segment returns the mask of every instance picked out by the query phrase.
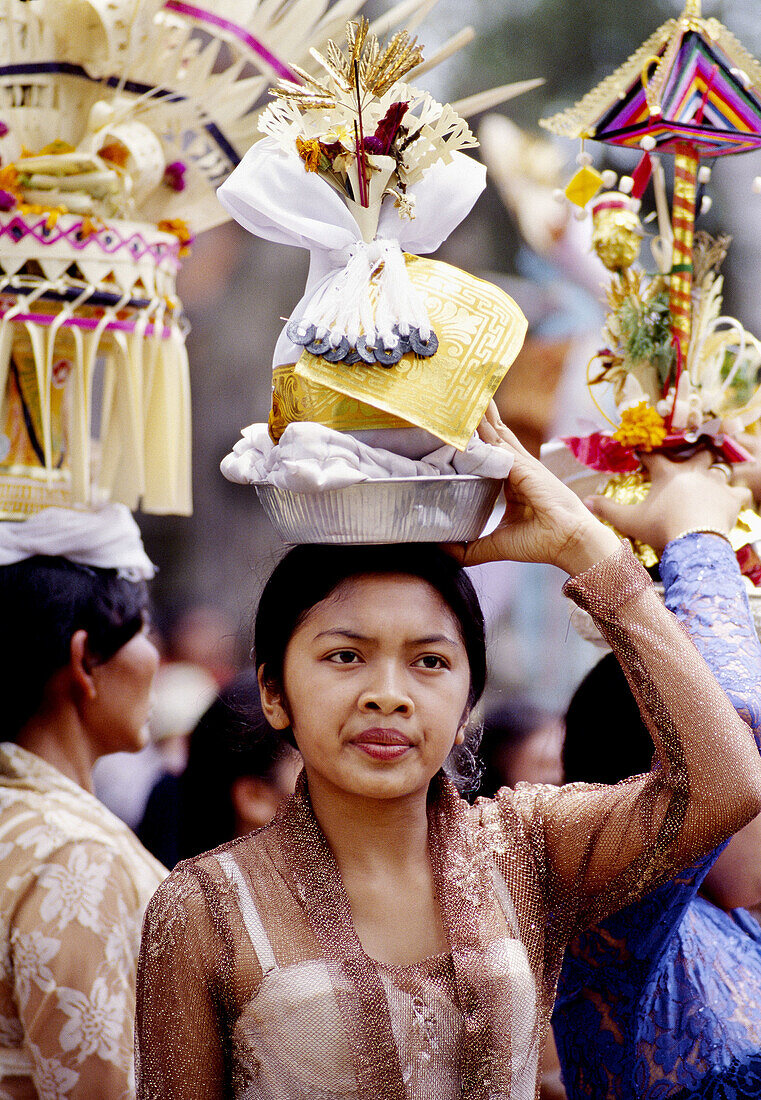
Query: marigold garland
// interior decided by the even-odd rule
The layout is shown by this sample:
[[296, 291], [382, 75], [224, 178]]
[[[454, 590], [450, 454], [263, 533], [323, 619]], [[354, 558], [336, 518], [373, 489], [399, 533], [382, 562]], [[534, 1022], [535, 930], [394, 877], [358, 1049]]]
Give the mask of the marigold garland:
[[664, 420], [652, 406], [648, 405], [646, 401], [642, 401], [636, 405], [625, 409], [621, 412], [621, 422], [619, 427], [613, 435], [613, 439], [628, 447], [633, 447], [643, 451], [650, 451], [662, 444], [667, 435], [667, 431]]

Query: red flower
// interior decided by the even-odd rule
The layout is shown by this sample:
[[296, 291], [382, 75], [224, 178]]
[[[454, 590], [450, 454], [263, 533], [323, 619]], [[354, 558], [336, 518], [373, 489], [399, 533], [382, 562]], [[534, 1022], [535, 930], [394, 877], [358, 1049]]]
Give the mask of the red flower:
[[364, 149], [369, 153], [377, 155], [389, 155], [401, 124], [402, 119], [408, 108], [408, 103], [399, 102], [392, 104], [385, 116], [379, 123], [374, 135], [364, 138]]
[[632, 473], [640, 469], [640, 462], [633, 448], [624, 446], [609, 435], [599, 432], [584, 437], [564, 437], [562, 441], [569, 448], [576, 459], [584, 465], [597, 471], [613, 473]]

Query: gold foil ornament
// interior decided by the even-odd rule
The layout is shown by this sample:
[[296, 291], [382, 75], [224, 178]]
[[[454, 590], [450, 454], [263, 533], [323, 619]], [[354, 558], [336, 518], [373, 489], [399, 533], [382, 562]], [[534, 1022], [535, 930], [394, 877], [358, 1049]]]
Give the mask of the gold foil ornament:
[[340, 405], [340, 430], [356, 430], [368, 428], [366, 406], [404, 422], [424, 429], [459, 450], [464, 450], [498, 387], [521, 348], [527, 328], [526, 318], [513, 300], [495, 286], [445, 263], [408, 255], [404, 257], [412, 284], [423, 294], [430, 319], [439, 340], [438, 352], [428, 359], [407, 352], [396, 365], [330, 363], [305, 351], [295, 366], [294, 376], [359, 402], [353, 411], [348, 402]]
[[[617, 503], [631, 505], [641, 503], [649, 493], [651, 484], [647, 474], [643, 469], [632, 473], [615, 475], [608, 482], [601, 494]], [[647, 544], [633, 538], [629, 538], [633, 551], [646, 568], [650, 568], [656, 565], [660, 559], [653, 548]], [[621, 538], [627, 538], [612, 525], [603, 520]]]
[[600, 197], [593, 209], [593, 224], [592, 245], [594, 250], [607, 269], [613, 272], [623, 271], [630, 267], [639, 256], [642, 237], [642, 228], [638, 215], [632, 210], [627, 197], [618, 192], [608, 192]]

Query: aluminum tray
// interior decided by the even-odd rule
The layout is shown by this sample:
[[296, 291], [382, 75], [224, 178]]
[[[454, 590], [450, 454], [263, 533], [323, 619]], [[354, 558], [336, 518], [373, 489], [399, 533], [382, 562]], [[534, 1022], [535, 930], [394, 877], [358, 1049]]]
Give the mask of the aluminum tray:
[[256, 484], [257, 493], [267, 516], [284, 540], [289, 543], [377, 544], [381, 543], [471, 541], [481, 533], [492, 511], [503, 482], [471, 475], [453, 475], [412, 478], [393, 478], [362, 482], [343, 488], [320, 492], [298, 493], [261, 483]]

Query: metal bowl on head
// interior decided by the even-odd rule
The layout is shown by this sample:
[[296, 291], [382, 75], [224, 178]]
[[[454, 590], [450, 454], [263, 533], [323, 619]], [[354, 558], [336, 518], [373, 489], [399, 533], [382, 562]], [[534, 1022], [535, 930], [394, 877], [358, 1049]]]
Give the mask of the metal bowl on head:
[[502, 487], [503, 481], [471, 475], [453, 475], [410, 478], [391, 478], [360, 482], [343, 488], [307, 493], [294, 492], [261, 482], [256, 484], [257, 493], [266, 514], [285, 542], [292, 543], [375, 544], [412, 542], [466, 542], [476, 539], [485, 527]]

